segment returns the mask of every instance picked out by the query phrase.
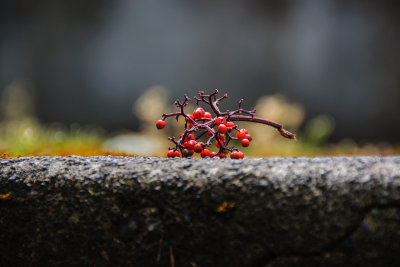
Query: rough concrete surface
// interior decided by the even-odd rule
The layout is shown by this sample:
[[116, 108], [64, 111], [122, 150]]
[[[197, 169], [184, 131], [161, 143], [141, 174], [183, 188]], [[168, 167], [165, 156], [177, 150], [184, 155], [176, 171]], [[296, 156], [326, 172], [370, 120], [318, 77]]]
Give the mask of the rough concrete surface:
[[50, 266], [54, 265], [103, 266], [358, 266], [400, 266], [400, 157], [254, 158], [241, 160], [219, 159], [180, 159], [121, 157], [72, 157], [55, 157], [0, 159], [0, 266]]

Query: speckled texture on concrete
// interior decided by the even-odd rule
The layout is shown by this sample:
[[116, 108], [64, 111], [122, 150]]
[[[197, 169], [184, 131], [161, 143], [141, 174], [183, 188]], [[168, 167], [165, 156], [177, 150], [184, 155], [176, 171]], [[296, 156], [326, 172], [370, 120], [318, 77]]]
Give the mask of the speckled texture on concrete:
[[0, 159], [0, 266], [46, 266], [51, 265], [112, 266], [171, 266], [171, 256], [176, 266], [340, 266], [346, 265], [387, 266], [400, 265], [400, 157], [272, 158], [235, 160], [225, 159], [182, 159], [111, 157], [43, 157], [36, 158]]

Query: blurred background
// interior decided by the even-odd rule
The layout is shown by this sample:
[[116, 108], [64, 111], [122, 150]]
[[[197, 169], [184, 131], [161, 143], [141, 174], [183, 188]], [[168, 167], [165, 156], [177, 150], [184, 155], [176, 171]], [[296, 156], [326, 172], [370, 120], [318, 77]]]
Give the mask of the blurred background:
[[186, 94], [193, 97], [200, 89], [210, 93], [216, 88], [230, 96], [223, 108], [233, 109], [240, 98], [245, 98], [244, 107], [248, 109], [257, 106], [257, 116], [279, 121], [298, 134], [298, 142], [282, 139], [275, 131], [265, 126], [244, 125], [252, 132], [255, 145], [246, 150], [250, 156], [286, 155], [318, 155], [399, 154], [400, 118], [400, 6], [397, 1], [326, 0], [238, 1], [218, 0], [214, 1], [154, 0], [85, 0], [77, 1], [57, 0], [1, 0], [0, 6], [0, 152], [10, 156], [23, 155], [97, 155], [110, 154], [165, 155], [168, 145], [165, 135], [177, 135], [183, 125], [167, 120], [167, 130], [162, 132], [156, 130], [154, 124], [163, 112], [172, 111], [174, 100]]

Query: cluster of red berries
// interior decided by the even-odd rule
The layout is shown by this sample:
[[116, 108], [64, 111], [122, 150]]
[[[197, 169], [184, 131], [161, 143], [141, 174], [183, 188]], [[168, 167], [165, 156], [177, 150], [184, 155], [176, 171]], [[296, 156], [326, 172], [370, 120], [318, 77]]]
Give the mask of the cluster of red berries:
[[[215, 120], [215, 124], [217, 127], [217, 141], [215, 141], [215, 146], [219, 149], [226, 139], [226, 134], [237, 130], [236, 137], [237, 140], [241, 140], [241, 145], [244, 147], [248, 147], [252, 138], [247, 129], [242, 129], [238, 130], [236, 125], [232, 122], [226, 120], [226, 118], [221, 117], [217, 117]], [[181, 146], [182, 146], [182, 155], [185, 157], [191, 157], [195, 152], [200, 154], [202, 158], [208, 157], [212, 158], [217, 156], [221, 158], [226, 158], [227, 151], [222, 151], [219, 153], [215, 152], [211, 152], [206, 148], [206, 144], [203, 142], [196, 142], [196, 137], [192, 134], [188, 134]], [[212, 120], [212, 116], [210, 112], [206, 112], [203, 108], [199, 107], [192, 112], [188, 117], [196, 122], [201, 121], [208, 121]], [[230, 157], [233, 159], [239, 159], [244, 158], [244, 153], [239, 151], [232, 151]], [[166, 156], [171, 157], [180, 157], [180, 154], [178, 150], [170, 149]], [[158, 120], [156, 123], [156, 127], [159, 129], [163, 129], [166, 125], [165, 120]], [[206, 135], [211, 138], [214, 134], [207, 130]], [[189, 128], [193, 128], [193, 124], [188, 120]], [[231, 139], [235, 139], [231, 135], [230, 137]], [[179, 137], [182, 138], [183, 134]]]
[[[179, 112], [171, 113], [162, 115], [162, 119], [156, 122], [157, 129], [163, 129], [166, 125], [165, 119], [174, 116], [177, 120], [182, 115], [185, 120], [185, 126], [184, 133], [180, 135], [179, 140], [177, 140], [173, 137], [168, 138], [175, 144], [175, 148], [169, 148], [167, 155], [169, 157], [191, 157], [195, 153], [199, 153], [202, 158], [208, 157], [213, 158], [213, 157], [226, 158], [230, 151], [230, 159], [240, 159], [244, 158], [244, 153], [238, 150], [235, 146], [229, 147], [228, 145], [231, 140], [239, 140], [242, 147], [248, 147], [253, 139], [246, 129], [239, 129], [233, 121], [246, 121], [266, 124], [275, 128], [279, 131], [281, 135], [287, 138], [294, 139], [295, 135], [283, 129], [281, 125], [264, 119], [254, 117], [255, 110], [245, 110], [241, 108], [242, 98], [239, 102], [239, 109], [232, 111], [221, 112], [218, 107], [221, 100], [227, 98], [227, 94], [217, 99], [218, 89], [213, 94], [205, 95], [204, 92], [200, 92], [198, 97], [194, 97], [198, 106], [200, 101], [209, 105], [215, 116], [214, 118], [211, 113], [206, 111], [201, 107], [197, 108], [189, 115], [184, 112], [184, 108], [190, 100], [186, 95], [183, 103], [176, 99], [175, 105], [181, 110]], [[216, 139], [215, 144], [219, 152], [212, 152], [208, 149], [212, 144], [212, 139]], [[205, 135], [209, 138], [205, 142], [197, 141]], [[196, 138], [194, 133], [199, 133]], [[237, 135], [231, 134], [235, 131]]]
[[[217, 117], [214, 119], [217, 135], [215, 145], [219, 150], [224, 142], [225, 142], [227, 133], [230, 133], [237, 130], [236, 137], [230, 136], [231, 139], [241, 140], [241, 145], [244, 147], [248, 147], [252, 138], [247, 129], [242, 129], [238, 130], [236, 125], [232, 122], [223, 117]], [[206, 148], [206, 144], [203, 142], [196, 142], [196, 137], [192, 134], [188, 134], [185, 138], [181, 146], [181, 152], [184, 157], [191, 157], [195, 152], [200, 154], [202, 158], [208, 157], [212, 158], [216, 156], [220, 158], [227, 158], [227, 151], [225, 150], [218, 152], [211, 152]], [[188, 115], [187, 123], [189, 128], [193, 128], [193, 123], [190, 121], [195, 121], [208, 122], [213, 120], [211, 113], [206, 112], [203, 108], [199, 107], [194, 110], [192, 114]], [[244, 153], [240, 151], [232, 151], [230, 155], [231, 159], [239, 159], [244, 158]], [[168, 157], [180, 157], [180, 152], [175, 149], [170, 149], [167, 154]], [[166, 125], [165, 120], [158, 120], [155, 126], [159, 129], [163, 129]], [[207, 130], [205, 134], [209, 137], [213, 137], [213, 133]], [[183, 136], [183, 133], [180, 137], [180, 140]]]

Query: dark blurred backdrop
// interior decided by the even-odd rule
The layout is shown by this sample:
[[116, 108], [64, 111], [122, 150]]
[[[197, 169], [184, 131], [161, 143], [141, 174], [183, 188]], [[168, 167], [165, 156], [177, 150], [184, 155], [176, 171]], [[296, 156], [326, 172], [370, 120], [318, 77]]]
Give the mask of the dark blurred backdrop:
[[70, 1], [66, 0], [0, 0], [0, 91], [15, 81], [22, 80], [28, 83], [33, 92], [36, 114], [42, 122], [84, 123], [96, 123], [110, 130], [123, 128], [136, 129], [138, 121], [132, 114], [132, 103], [148, 87], [159, 84], [171, 89], [171, 101], [185, 93], [192, 95], [199, 90], [211, 90], [218, 88], [230, 94], [232, 100], [246, 98], [248, 109], [254, 105], [258, 97], [268, 94], [280, 93], [305, 106], [307, 119], [319, 114], [331, 114], [337, 122], [331, 141], [349, 137], [357, 140], [384, 141], [399, 141], [400, 131], [400, 11], [398, 1], [290, 0], [272, 1], [216, 0], [212, 1], [156, 0], [95, 0]]

